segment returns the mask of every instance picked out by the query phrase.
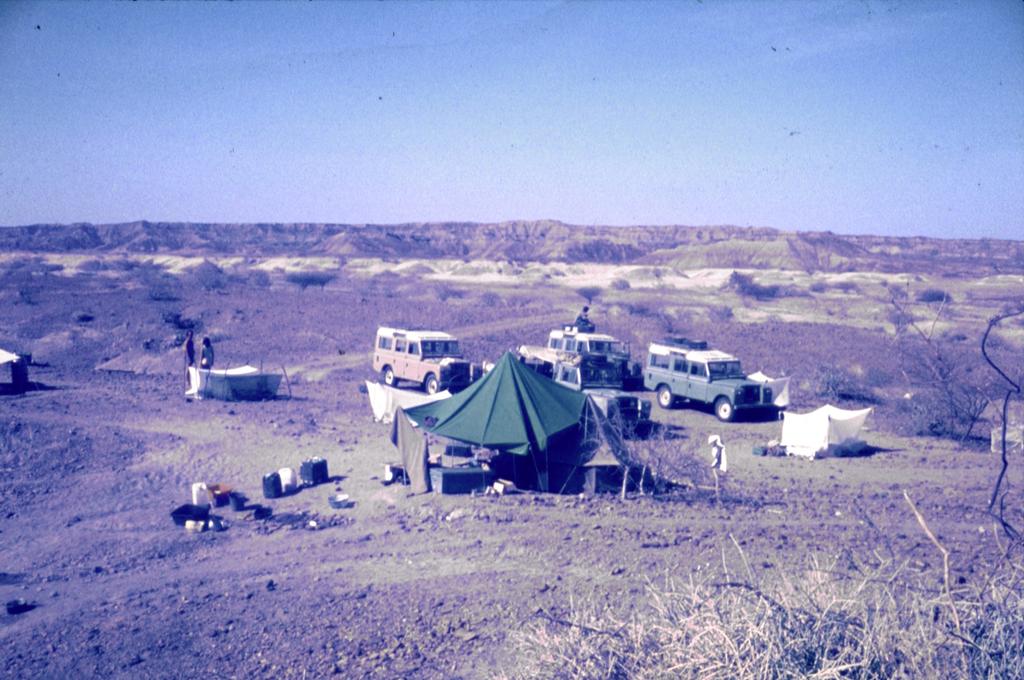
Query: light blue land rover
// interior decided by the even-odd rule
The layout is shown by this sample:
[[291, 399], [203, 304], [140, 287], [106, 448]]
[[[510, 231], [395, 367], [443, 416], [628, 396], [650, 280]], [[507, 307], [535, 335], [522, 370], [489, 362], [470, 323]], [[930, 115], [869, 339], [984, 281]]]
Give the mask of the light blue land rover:
[[715, 414], [722, 422], [733, 421], [737, 411], [778, 411], [771, 388], [761, 383], [748, 379], [736, 357], [716, 350], [707, 350], [707, 342], [690, 340], [683, 338], [672, 338], [650, 344], [644, 370], [644, 388], [657, 392], [658, 405], [666, 410], [680, 402], [696, 403], [711, 405]]

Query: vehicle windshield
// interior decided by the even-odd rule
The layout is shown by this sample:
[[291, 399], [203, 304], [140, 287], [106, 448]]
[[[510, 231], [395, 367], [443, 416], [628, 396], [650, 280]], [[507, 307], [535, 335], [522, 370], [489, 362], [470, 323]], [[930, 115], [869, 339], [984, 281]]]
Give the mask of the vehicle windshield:
[[621, 387], [622, 379], [618, 366], [614, 364], [585, 364], [581, 367], [582, 387], [593, 387], [597, 386], [606, 387]]
[[593, 353], [614, 354], [625, 354], [626, 351], [624, 343], [616, 341], [596, 340], [589, 340], [589, 351]]
[[424, 340], [422, 343], [422, 357], [455, 357], [460, 356], [460, 350], [458, 341], [454, 340]]
[[722, 361], [720, 362], [711, 362], [708, 364], [709, 374], [712, 379], [744, 377], [741, 367], [740, 361]]

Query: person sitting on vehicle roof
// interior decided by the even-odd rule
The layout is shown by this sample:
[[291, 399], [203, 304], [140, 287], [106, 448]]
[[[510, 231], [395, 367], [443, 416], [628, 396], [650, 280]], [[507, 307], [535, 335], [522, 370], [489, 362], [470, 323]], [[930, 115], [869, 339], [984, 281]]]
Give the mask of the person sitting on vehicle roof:
[[590, 320], [588, 315], [589, 311], [589, 306], [584, 306], [578, 315], [575, 320], [574, 325], [578, 331], [587, 332], [592, 332], [595, 330], [595, 326]]

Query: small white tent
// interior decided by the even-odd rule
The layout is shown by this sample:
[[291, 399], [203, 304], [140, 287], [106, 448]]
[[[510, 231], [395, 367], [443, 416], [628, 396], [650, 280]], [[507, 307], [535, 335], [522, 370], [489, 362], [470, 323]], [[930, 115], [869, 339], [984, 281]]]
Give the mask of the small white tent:
[[27, 360], [19, 355], [0, 349], [0, 366], [10, 365], [11, 382], [9, 385], [5, 383], [0, 383], [0, 387], [6, 392], [22, 393], [28, 389], [28, 377]]
[[787, 454], [812, 459], [826, 454], [837, 446], [848, 445], [856, 440], [865, 421], [873, 409], [851, 410], [840, 409], [831, 405], [826, 405], [807, 414], [784, 413], [780, 444], [786, 448]]
[[398, 408], [406, 409], [450, 397], [451, 393], [446, 390], [431, 395], [421, 392], [416, 392], [394, 388], [378, 383], [366, 381], [366, 388], [375, 422], [391, 423]]

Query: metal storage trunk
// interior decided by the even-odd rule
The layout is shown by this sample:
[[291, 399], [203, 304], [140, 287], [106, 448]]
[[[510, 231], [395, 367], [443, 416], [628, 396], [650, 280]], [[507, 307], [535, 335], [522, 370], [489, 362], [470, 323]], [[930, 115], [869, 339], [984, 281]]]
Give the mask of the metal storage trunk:
[[484, 491], [494, 477], [490, 472], [478, 467], [466, 467], [454, 468], [432, 467], [430, 471], [430, 481], [433, 492], [443, 494], [468, 494], [474, 491]]

